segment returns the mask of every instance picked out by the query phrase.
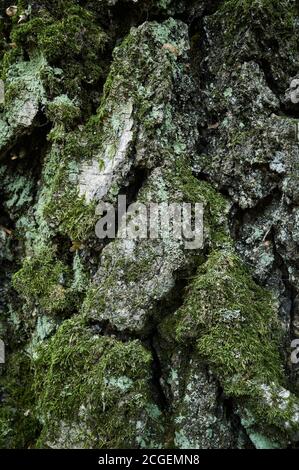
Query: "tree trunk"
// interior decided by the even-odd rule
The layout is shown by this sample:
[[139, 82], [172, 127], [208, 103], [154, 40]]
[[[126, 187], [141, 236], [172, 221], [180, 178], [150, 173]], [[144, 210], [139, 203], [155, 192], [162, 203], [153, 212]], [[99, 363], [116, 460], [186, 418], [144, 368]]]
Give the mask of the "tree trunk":
[[5, 363], [0, 366], [0, 446], [12, 448], [241, 448], [275, 448], [296, 447], [299, 440], [299, 385], [297, 349], [299, 334], [299, 214], [298, 155], [299, 83], [299, 10], [295, 0], [176, 1], [172, 0], [20, 1], [15, 5], [1, 0], [0, 171], [0, 336], [5, 344]]

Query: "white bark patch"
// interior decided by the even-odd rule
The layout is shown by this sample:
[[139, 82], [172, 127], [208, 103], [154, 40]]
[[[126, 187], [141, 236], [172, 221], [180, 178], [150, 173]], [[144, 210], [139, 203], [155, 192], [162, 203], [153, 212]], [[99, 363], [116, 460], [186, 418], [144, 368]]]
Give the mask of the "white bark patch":
[[[122, 174], [121, 168], [125, 166], [128, 148], [133, 138], [133, 132], [132, 130], [134, 122], [132, 117], [133, 109], [133, 104], [130, 100], [124, 108], [120, 111], [114, 112], [110, 120], [109, 126], [113, 127], [112, 138], [106, 145], [103, 155], [95, 157], [90, 163], [85, 163], [81, 166], [79, 178], [79, 192], [80, 196], [85, 196], [88, 203], [95, 199], [99, 200], [106, 195], [114, 182], [116, 176]], [[119, 125], [114, 124], [119, 121]]]

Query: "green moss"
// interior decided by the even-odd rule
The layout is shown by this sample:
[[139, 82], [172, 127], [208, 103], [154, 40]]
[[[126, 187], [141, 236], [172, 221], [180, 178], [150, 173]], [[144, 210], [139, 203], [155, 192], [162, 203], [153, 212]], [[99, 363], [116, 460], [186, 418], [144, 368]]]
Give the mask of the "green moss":
[[66, 126], [66, 127], [70, 127], [73, 123], [75, 121], [80, 117], [80, 110], [66, 95], [62, 95], [55, 98], [52, 102], [48, 103], [47, 108], [47, 115], [51, 122], [58, 124], [62, 124]]
[[291, 32], [294, 31], [294, 20], [296, 13], [296, 1], [292, 0], [225, 0], [219, 10], [220, 15], [225, 14], [228, 20], [228, 34], [240, 32], [240, 27], [244, 26], [248, 27], [248, 23], [249, 21], [253, 29], [256, 27], [255, 21], [259, 24], [264, 17], [265, 21], [265, 24], [269, 24], [269, 20], [273, 21], [271, 26], [275, 26], [280, 31], [282, 30]]
[[277, 18], [281, 17], [282, 11], [287, 16], [294, 7], [296, 2], [293, 0], [229, 0], [224, 0], [222, 3], [221, 10], [230, 12], [234, 11], [237, 17], [237, 13], [242, 16], [247, 15], [256, 10], [263, 10], [268, 13], [270, 18], [274, 14]]
[[[35, 378], [34, 385], [37, 398], [37, 412], [43, 422], [43, 429], [38, 445], [42, 446], [47, 442], [58, 437], [61, 431], [61, 423], [64, 423], [66, 445], [70, 446], [75, 443], [68, 440], [66, 429], [78, 429], [75, 437], [72, 433], [72, 438], [84, 447], [109, 448], [117, 448], [134, 447], [143, 436], [145, 422], [147, 433], [151, 427], [161, 428], [161, 412], [152, 417], [150, 411], [151, 399], [149, 385], [150, 377], [151, 354], [145, 350], [139, 341], [123, 343], [113, 338], [94, 336], [80, 316], [71, 320], [64, 322], [54, 337], [40, 348], [35, 365]], [[85, 429], [85, 434], [80, 436], [80, 427]]]
[[[295, 420], [296, 414], [297, 399], [290, 394], [283, 399], [284, 393], [283, 389], [284, 383], [283, 363], [280, 351], [282, 332], [276, 316], [276, 309], [270, 293], [256, 284], [235, 254], [231, 250], [213, 251], [205, 264], [199, 267], [198, 273], [188, 290], [185, 304], [175, 313], [174, 318], [167, 319], [161, 326], [162, 335], [172, 336], [180, 343], [184, 344], [188, 341], [194, 344], [199, 355], [211, 368], [221, 383], [227, 396], [233, 397], [253, 415], [253, 426], [282, 443], [299, 425]], [[287, 422], [291, 423], [287, 431]]]
[[[58, 181], [56, 181], [57, 186], [50, 189], [49, 199], [48, 200], [43, 207], [42, 212], [43, 216], [48, 223], [55, 227], [58, 233], [68, 236], [73, 242], [79, 242], [83, 243], [93, 232], [97, 219], [95, 213], [96, 204], [87, 204], [84, 197], [80, 197], [74, 187], [66, 186], [64, 192], [59, 194], [59, 189], [63, 187], [63, 179], [60, 180], [60, 184], [58, 187]], [[62, 174], [57, 176], [62, 178], [66, 175]], [[58, 195], [57, 199], [54, 197]]]
[[25, 259], [22, 267], [13, 277], [13, 285], [21, 297], [25, 299], [30, 304], [38, 304], [45, 312], [52, 313], [61, 312], [69, 306], [70, 301], [69, 294], [69, 285], [71, 273], [69, 268], [61, 261], [56, 258], [53, 249], [44, 247], [40, 252], [33, 257]]
[[9, 66], [26, 53], [32, 57], [36, 56], [36, 50], [43, 54], [47, 61], [52, 65], [59, 66], [63, 71], [63, 82], [58, 87], [61, 93], [66, 92], [73, 98], [80, 94], [87, 102], [90, 98], [81, 87], [97, 81], [105, 76], [107, 66], [104, 52], [108, 43], [108, 36], [97, 23], [94, 14], [79, 6], [74, 1], [64, 2], [62, 8], [43, 8], [32, 11], [28, 21], [20, 24], [13, 24], [10, 41], [15, 46], [4, 54], [2, 62], [2, 78], [6, 75]]
[[[217, 372], [229, 383], [234, 374], [238, 375], [242, 370], [246, 371], [247, 379], [276, 380], [282, 379], [282, 372], [279, 354], [279, 327], [270, 293], [256, 285], [238, 258], [232, 252], [213, 252], [205, 265], [200, 268], [199, 274], [192, 287], [192, 291], [184, 311], [184, 317], [178, 332], [178, 337], [182, 337], [189, 332], [194, 333], [193, 329], [196, 323], [200, 338], [197, 344], [199, 351], [203, 354], [207, 354], [218, 368]], [[191, 323], [192, 314], [196, 314]], [[194, 309], [195, 302], [199, 305]], [[214, 284], [214, 293], [211, 289]]]
[[16, 352], [13, 354], [8, 354], [5, 370], [0, 371], [0, 390], [1, 396], [0, 419], [0, 448], [27, 448], [33, 445], [40, 431], [40, 425], [34, 416], [34, 402], [33, 404], [34, 393], [32, 388], [33, 376], [33, 372], [30, 358], [23, 352]]
[[[100, 28], [95, 26], [95, 20], [92, 14], [85, 9], [78, 6], [70, 5], [66, 5], [62, 18], [58, 20], [45, 10], [38, 14], [41, 15], [33, 18], [29, 21], [16, 27], [12, 30], [11, 38], [16, 44], [29, 49], [33, 47], [37, 47], [43, 51], [49, 62], [54, 62], [62, 58], [72, 58], [77, 55], [85, 53], [84, 59], [90, 64], [92, 59], [96, 58], [96, 51], [103, 51], [107, 40], [107, 36]], [[92, 51], [87, 50], [89, 46], [93, 46]]]
[[63, 245], [59, 246], [59, 238], [56, 244], [52, 243], [45, 245], [43, 239], [36, 238], [33, 229], [32, 256], [24, 259], [21, 269], [15, 273], [12, 280], [13, 286], [17, 291], [21, 298], [25, 300], [24, 311], [32, 315], [32, 311], [37, 306], [42, 313], [51, 315], [58, 314], [68, 315], [76, 311], [81, 307], [82, 299], [89, 286], [89, 276], [75, 243], [73, 246], [74, 250], [73, 260], [71, 265], [71, 242], [62, 240]]
[[181, 193], [181, 197], [183, 201], [191, 203], [202, 203], [204, 207], [204, 228], [206, 236], [213, 248], [220, 247], [231, 243], [227, 223], [228, 203], [225, 198], [214, 189], [210, 183], [199, 180], [193, 176], [190, 164], [187, 159], [181, 157], [176, 160], [173, 167], [167, 170], [167, 177], [171, 188], [176, 188], [174, 202], [180, 201], [178, 193]]

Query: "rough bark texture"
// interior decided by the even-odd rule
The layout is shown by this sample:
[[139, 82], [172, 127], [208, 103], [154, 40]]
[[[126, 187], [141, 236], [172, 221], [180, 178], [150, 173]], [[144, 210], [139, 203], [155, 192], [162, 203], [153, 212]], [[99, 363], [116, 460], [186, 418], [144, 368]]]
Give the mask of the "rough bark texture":
[[[299, 6], [294, 0], [107, 0], [19, 1], [15, 10], [8, 1], [1, 1], [1, 75], [5, 90], [5, 102], [0, 105], [0, 334], [6, 344], [6, 364], [0, 368], [0, 446], [14, 448], [271, 448], [298, 447], [299, 438], [299, 375], [290, 361], [290, 342], [299, 337], [299, 226], [298, 143], [296, 136], [299, 107], [291, 98], [290, 82], [299, 72]], [[180, 241], [164, 238], [160, 240], [128, 240], [120, 238], [102, 242], [95, 236], [96, 206], [101, 200], [115, 205], [119, 194], [126, 194], [129, 202], [198, 202], [204, 205], [204, 248], [186, 251]]]

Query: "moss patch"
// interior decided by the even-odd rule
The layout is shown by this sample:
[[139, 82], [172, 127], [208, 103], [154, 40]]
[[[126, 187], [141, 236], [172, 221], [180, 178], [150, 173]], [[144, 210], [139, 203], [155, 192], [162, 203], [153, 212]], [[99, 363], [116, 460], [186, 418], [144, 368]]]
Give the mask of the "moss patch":
[[26, 300], [27, 304], [32, 307], [38, 305], [45, 313], [63, 313], [65, 310], [69, 311], [75, 307], [76, 292], [72, 285], [73, 282], [72, 271], [63, 261], [57, 259], [54, 248], [48, 247], [44, 247], [32, 257], [25, 259], [22, 267], [13, 277], [13, 285], [21, 297]]
[[253, 21], [256, 19], [267, 18], [267, 24], [270, 18], [277, 27], [292, 30], [294, 27], [294, 19], [296, 12], [296, 2], [293, 0], [225, 0], [222, 5], [219, 11], [220, 13], [224, 13], [230, 16], [230, 32], [235, 31], [242, 26], [248, 25], [248, 21]]
[[[2, 64], [2, 77], [5, 77], [9, 66], [17, 60], [23, 58], [24, 54], [29, 54], [31, 58], [36, 55], [37, 50], [42, 53], [49, 63], [63, 70], [62, 84], [58, 79], [56, 85], [58, 94], [64, 92], [75, 98], [79, 96], [86, 102], [90, 99], [86, 90], [80, 87], [86, 87], [104, 78], [107, 72], [107, 63], [104, 57], [106, 48], [109, 41], [108, 36], [98, 24], [93, 13], [80, 6], [74, 0], [61, 3], [60, 7], [52, 8], [47, 1], [47, 6], [31, 8], [26, 21], [19, 24], [13, 20], [10, 38], [12, 47], [4, 53]], [[25, 10], [25, 6], [19, 5], [18, 14]]]
[[[155, 445], [151, 440], [151, 429], [161, 430], [162, 423], [160, 411], [152, 401], [149, 385], [151, 379], [150, 368], [152, 359], [150, 353], [144, 349], [139, 341], [124, 343], [112, 338], [93, 335], [80, 316], [63, 323], [54, 337], [39, 350], [38, 358], [35, 362], [35, 380], [34, 385], [37, 396], [37, 412], [40, 416], [44, 425], [39, 444], [41, 446], [61, 432], [61, 422], [69, 429], [74, 426], [78, 427], [78, 434], [71, 438], [81, 442], [81, 447], [116, 448], [135, 447], [141, 445], [142, 441], [149, 439], [148, 445]], [[88, 430], [81, 437], [78, 425], [80, 423]], [[71, 446], [73, 442], [66, 442], [65, 446]]]
[[[13, 354], [9, 354], [7, 360], [4, 370], [0, 370], [0, 390], [1, 396], [0, 419], [0, 448], [27, 448], [33, 446], [40, 430], [40, 425], [34, 416], [34, 402], [33, 404], [34, 393], [32, 387], [33, 372], [30, 358], [23, 352], [16, 352]], [[9, 371], [9, 374], [4, 372]]]
[[279, 351], [282, 338], [282, 332], [276, 316], [276, 310], [270, 293], [256, 284], [235, 254], [230, 250], [213, 251], [205, 264], [199, 267], [198, 273], [188, 290], [185, 303], [173, 316], [162, 323], [161, 331], [164, 336], [173, 337], [180, 343], [185, 344], [187, 340], [194, 345], [199, 355], [211, 368], [220, 381], [227, 395], [236, 399], [247, 411], [251, 417], [251, 424], [279, 442], [287, 442], [287, 436], [298, 430], [299, 423], [296, 422], [297, 399], [283, 389], [284, 383], [283, 361]]

